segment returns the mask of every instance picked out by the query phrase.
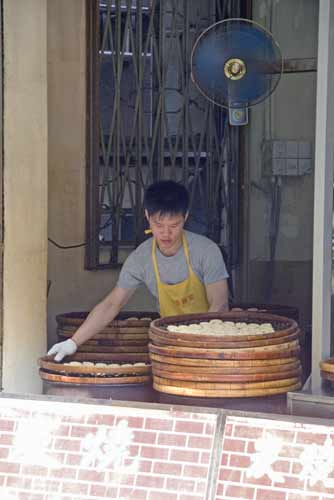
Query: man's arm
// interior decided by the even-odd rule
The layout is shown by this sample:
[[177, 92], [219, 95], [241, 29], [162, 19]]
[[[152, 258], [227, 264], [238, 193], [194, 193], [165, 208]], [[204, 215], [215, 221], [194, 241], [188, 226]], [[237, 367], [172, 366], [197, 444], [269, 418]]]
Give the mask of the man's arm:
[[128, 301], [134, 293], [135, 289], [127, 289], [115, 287], [104, 299], [93, 308], [82, 325], [78, 329], [72, 337], [72, 339], [79, 347], [93, 336], [98, 333], [114, 319], [122, 308]]
[[228, 301], [228, 288], [227, 279], [223, 279], [213, 283], [209, 284], [205, 286], [206, 288], [207, 297], [209, 304], [209, 312], [226, 312], [229, 310]]
[[118, 287], [115, 287], [110, 294], [109, 294], [98, 304], [94, 308], [89, 314], [86, 319], [71, 338], [59, 343], [57, 343], [48, 351], [48, 355], [53, 356], [55, 361], [60, 361], [66, 356], [74, 354], [79, 346], [84, 343], [99, 332], [115, 318], [121, 309], [128, 301], [136, 289], [126, 289]]

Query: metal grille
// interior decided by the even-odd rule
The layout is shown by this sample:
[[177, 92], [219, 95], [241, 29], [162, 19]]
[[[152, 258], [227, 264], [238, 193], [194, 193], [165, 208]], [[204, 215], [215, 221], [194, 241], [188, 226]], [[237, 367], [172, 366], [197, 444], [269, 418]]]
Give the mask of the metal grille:
[[88, 108], [89, 112], [88, 143], [89, 157], [87, 195], [87, 241], [86, 268], [117, 267], [123, 262], [129, 252], [144, 239], [145, 222], [142, 203], [144, 190], [151, 182], [162, 179], [172, 179], [182, 182], [188, 187], [191, 197], [190, 217], [186, 228], [208, 236], [224, 248], [231, 263], [237, 254], [238, 186], [238, 130], [229, 127], [226, 112], [214, 106], [198, 93], [190, 78], [190, 55], [194, 42], [201, 32], [218, 19], [239, 15], [239, 2], [208, 0], [105, 0], [88, 3], [89, 76], [88, 81]]

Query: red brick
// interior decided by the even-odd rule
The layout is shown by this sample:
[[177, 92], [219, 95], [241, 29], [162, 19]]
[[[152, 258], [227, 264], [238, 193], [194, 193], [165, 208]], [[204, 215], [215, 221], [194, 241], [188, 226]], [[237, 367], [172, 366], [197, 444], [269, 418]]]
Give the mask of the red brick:
[[181, 475], [182, 470], [182, 466], [181, 464], [166, 462], [155, 462], [153, 468], [153, 473], [159, 474], [174, 475]]
[[234, 430], [234, 425], [229, 423], [226, 423], [224, 427], [224, 437], [227, 436], [232, 436], [233, 428]]
[[302, 464], [297, 462], [292, 462], [292, 469], [291, 473], [295, 475], [299, 475], [301, 472], [303, 468]]
[[212, 438], [208, 437], [193, 436], [189, 436], [188, 445], [188, 447], [193, 448], [201, 448], [211, 450], [212, 442]]
[[246, 448], [246, 453], [248, 454], [252, 454], [256, 452], [255, 445], [255, 441], [248, 441]]
[[215, 423], [207, 422], [205, 426], [205, 434], [208, 435], [212, 436], [214, 433], [216, 428], [216, 424]]
[[327, 434], [320, 434], [309, 432], [298, 432], [296, 442], [299, 444], [311, 444], [315, 443], [316, 444], [323, 445], [327, 437], [328, 437]]
[[275, 472], [279, 472], [288, 474], [290, 472], [290, 468], [291, 462], [290, 462], [286, 460], [277, 460], [272, 464], [272, 468]]
[[[314, 486], [310, 486], [309, 483], [307, 489], [310, 493], [314, 493], [316, 492], [326, 494], [333, 494], [333, 488], [326, 488], [322, 481], [318, 481]], [[334, 496], [333, 497], [334, 499]]]
[[145, 475], [142, 474], [137, 477], [136, 482], [136, 486], [148, 488], [163, 488], [164, 482], [164, 477], [157, 476]]
[[73, 454], [69, 453], [66, 457], [66, 465], [71, 465], [76, 466], [80, 465], [80, 464], [82, 460], [82, 455], [78, 454]]
[[71, 429], [71, 437], [80, 438], [87, 436], [88, 434], [92, 434], [94, 435], [98, 432], [98, 427], [96, 426], [85, 426], [73, 425]]
[[0, 419], [0, 431], [4, 431], [11, 432], [14, 430], [15, 425], [15, 421], [6, 419]]
[[17, 488], [26, 489], [30, 490], [32, 486], [32, 478], [28, 478], [20, 476], [16, 476], [12, 475], [14, 476], [7, 476], [6, 485], [6, 487]]
[[219, 469], [219, 480], [221, 481], [240, 482], [241, 482], [241, 470], [234, 469], [223, 467]]
[[200, 463], [203, 464], [209, 464], [211, 457], [211, 451], [209, 452], [202, 452], [201, 455]]
[[88, 493], [89, 485], [87, 484], [73, 483], [75, 482], [64, 483], [63, 481], [61, 492], [66, 493], [74, 495], [87, 495]]
[[76, 468], [70, 468], [62, 467], [64, 468], [54, 469], [50, 469], [49, 473], [50, 477], [58, 478], [63, 479], [75, 479], [76, 475]]
[[99, 472], [95, 470], [80, 469], [78, 473], [78, 480], [81, 481], [99, 482], [103, 482], [105, 475], [103, 471]]
[[[121, 487], [120, 489], [119, 496], [126, 499], [133, 500], [147, 500], [148, 491], [145, 489], [138, 489]], [[114, 498], [116, 498], [117, 497], [112, 497]], [[110, 498], [112, 498], [111, 497], [107, 497]]]
[[143, 429], [144, 425], [144, 418], [142, 417], [122, 416], [117, 416], [115, 422], [116, 427], [118, 425], [120, 421], [126, 420], [128, 425], [128, 427], [135, 429]]
[[304, 449], [303, 447], [299, 446], [292, 445], [290, 446], [287, 445], [283, 446], [280, 452], [280, 457], [285, 458], [299, 458], [300, 455]]
[[40, 494], [35, 494], [23, 492], [19, 492], [18, 500], [44, 500], [45, 496], [44, 497], [44, 493]]
[[295, 435], [295, 431], [286, 430], [280, 429], [268, 429], [268, 433], [269, 431], [272, 436], [279, 438], [285, 443], [293, 443], [294, 441]]
[[35, 465], [22, 465], [21, 472], [22, 475], [27, 475], [40, 476], [44, 477], [46, 476], [48, 472], [48, 468], [43, 466]]
[[268, 486], [268, 487], [272, 486], [272, 482], [267, 475], [264, 475], [259, 478], [249, 477], [246, 476], [246, 473], [244, 476], [244, 481], [242, 481], [246, 484], [258, 485], [263, 486]]
[[107, 488], [104, 486], [91, 484], [90, 487], [89, 495], [94, 497], [94, 496], [99, 498], [99, 499], [103, 498], [107, 498], [106, 495]]
[[198, 494], [202, 494], [204, 498], [205, 491], [206, 493], [207, 486], [207, 482], [205, 481], [197, 481], [196, 483], [195, 492]]
[[157, 492], [152, 491], [150, 492], [149, 493], [148, 500], [177, 500], [178, 496], [177, 493], [167, 492], [155, 491]]
[[225, 451], [244, 452], [245, 450], [246, 445], [246, 441], [244, 440], [238, 440], [229, 438], [227, 439], [225, 438], [223, 442], [223, 450]]
[[284, 483], [278, 483], [273, 485], [280, 488], [280, 489], [287, 488], [297, 490], [303, 490], [304, 488], [304, 479], [303, 481], [297, 478], [298, 477], [288, 476], [284, 476]]
[[263, 428], [256, 427], [243, 425], [235, 425], [234, 428], [233, 437], [238, 438], [243, 438], [256, 439], [262, 437], [263, 433]]
[[178, 479], [174, 478], [167, 478], [167, 482], [166, 489], [171, 490], [176, 490], [179, 492], [185, 492], [190, 493], [194, 492], [195, 482], [194, 480], [185, 479], [179, 478]]
[[228, 464], [229, 454], [225, 453], [222, 453], [221, 458], [221, 464], [219, 465], [223, 466], [226, 466]]
[[143, 431], [136, 431], [138, 430], [134, 431], [134, 437], [133, 441], [136, 443], [155, 444], [156, 442], [157, 436], [157, 432]]
[[170, 455], [170, 460], [173, 461], [187, 462], [198, 463], [199, 461], [200, 453], [197, 451], [188, 450], [184, 450], [172, 449]]
[[220, 482], [218, 482], [216, 493], [216, 497], [219, 496], [223, 496], [224, 492], [224, 490], [225, 484]]
[[[139, 472], [143, 472], [147, 473], [151, 472], [153, 462], [150, 460], [140, 460], [139, 465]], [[131, 462], [132, 464], [133, 459], [131, 459], [133, 458], [129, 459], [129, 466]], [[124, 461], [124, 464], [127, 465], [128, 461]]]
[[185, 447], [186, 443], [187, 436], [185, 435], [168, 433], [164, 434], [162, 434], [162, 433], [158, 435], [158, 444], [161, 445], [170, 446], [174, 446]]
[[233, 454], [235, 455], [230, 455], [229, 464], [230, 467], [235, 467], [248, 468], [250, 465], [250, 457], [245, 455], [239, 455]]
[[57, 436], [66, 437], [70, 435], [71, 426], [67, 424], [62, 424], [52, 433]]
[[81, 442], [80, 440], [68, 439], [63, 439], [59, 438], [55, 440], [54, 447], [57, 450], [62, 450], [71, 452], [80, 451], [80, 446]]
[[256, 500], [286, 500], [286, 493], [284, 492], [277, 491], [270, 489], [259, 489], [258, 487], [256, 495]]
[[161, 448], [150, 446], [142, 446], [140, 456], [144, 458], [155, 459], [166, 459], [168, 458], [169, 450], [165, 448]]
[[[38, 489], [44, 491], [50, 492], [54, 492], [58, 491], [59, 486], [59, 482], [57, 481], [50, 480], [45, 478], [35, 478], [33, 482], [33, 486], [31, 489], [35, 490]], [[25, 489], [29, 489], [26, 486]]]
[[129, 456], [133, 457], [137, 457], [139, 454], [140, 447], [139, 445], [135, 445], [131, 444], [128, 448], [128, 450]]
[[238, 499], [253, 499], [255, 489], [239, 485], [227, 485], [225, 494], [228, 498], [228, 496], [233, 497]]
[[113, 415], [91, 415], [87, 417], [86, 423], [89, 425], [94, 425], [99, 426], [104, 425], [113, 427], [115, 422], [115, 416]]
[[188, 421], [176, 421], [175, 426], [175, 432], [181, 432], [189, 434], [203, 434], [204, 432], [204, 425], [202, 422]]
[[0, 434], [0, 445], [8, 446], [12, 446], [14, 442], [14, 435], [12, 434]]
[[203, 466], [191, 465], [184, 465], [183, 477], [187, 477], [188, 476], [196, 478], [206, 478], [208, 474], [208, 467]]
[[1, 486], [4, 485], [5, 481], [7, 477], [6, 475], [0, 475], [0, 484]]
[[8, 458], [10, 448], [6, 447], [0, 447], [0, 459], [3, 460]]
[[171, 431], [173, 428], [173, 420], [169, 419], [168, 419], [147, 418], [146, 417], [145, 425], [145, 429], [154, 430], [158, 430]]

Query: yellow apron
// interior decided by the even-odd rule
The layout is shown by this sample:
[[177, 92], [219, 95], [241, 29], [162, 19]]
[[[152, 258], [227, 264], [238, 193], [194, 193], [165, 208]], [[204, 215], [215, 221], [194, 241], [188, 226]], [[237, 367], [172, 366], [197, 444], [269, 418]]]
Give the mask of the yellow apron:
[[188, 278], [181, 282], [176, 284], [165, 284], [161, 282], [158, 267], [156, 255], [156, 241], [153, 237], [152, 250], [152, 258], [154, 270], [156, 278], [159, 304], [161, 316], [178, 315], [192, 313], [204, 313], [208, 311], [209, 307], [204, 284], [200, 280], [194, 272], [191, 266], [190, 262], [188, 244], [185, 236], [183, 233], [182, 238], [184, 252], [188, 267]]

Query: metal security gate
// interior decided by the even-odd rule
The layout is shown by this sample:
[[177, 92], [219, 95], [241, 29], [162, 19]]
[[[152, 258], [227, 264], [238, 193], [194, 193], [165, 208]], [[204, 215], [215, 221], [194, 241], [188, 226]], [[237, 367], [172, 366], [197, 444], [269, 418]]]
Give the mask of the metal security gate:
[[208, 0], [103, 0], [87, 2], [88, 28], [88, 117], [87, 240], [86, 267], [90, 269], [119, 266], [133, 248], [143, 241], [145, 225], [142, 203], [144, 190], [151, 182], [162, 179], [173, 179], [184, 183], [191, 192], [191, 208], [187, 229], [204, 234], [216, 241], [228, 256], [232, 264], [237, 254], [238, 190], [238, 129], [229, 126], [226, 112], [210, 103], [197, 91], [190, 78], [190, 55], [194, 42], [201, 32], [218, 19], [240, 15], [239, 2]]

